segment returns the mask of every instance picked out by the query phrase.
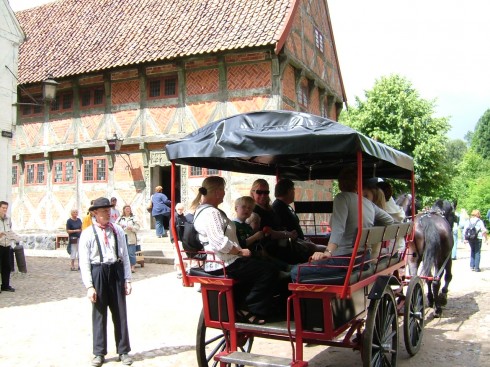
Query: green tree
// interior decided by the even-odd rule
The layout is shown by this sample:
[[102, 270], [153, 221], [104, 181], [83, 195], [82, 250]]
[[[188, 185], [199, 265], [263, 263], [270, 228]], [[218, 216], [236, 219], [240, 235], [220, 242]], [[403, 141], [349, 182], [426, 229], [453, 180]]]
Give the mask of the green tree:
[[459, 139], [455, 140], [451, 140], [446, 143], [446, 155], [444, 165], [451, 178], [449, 185], [442, 188], [441, 189], [439, 197], [457, 201], [460, 196], [461, 190], [464, 185], [464, 181], [460, 180], [461, 172], [461, 163], [468, 149], [466, 143], [462, 140]]
[[452, 140], [447, 142], [446, 147], [447, 154], [446, 159], [449, 164], [453, 166], [457, 166], [462, 160], [468, 149], [466, 143], [460, 139]]
[[366, 99], [362, 100], [356, 97], [356, 106], [350, 108], [349, 112], [341, 114], [340, 121], [352, 127], [368, 136], [414, 157], [416, 179], [417, 177], [417, 192], [425, 204], [432, 202], [439, 197], [444, 188], [448, 188], [452, 173], [445, 167], [447, 133], [450, 127], [447, 118], [437, 118], [433, 116], [435, 107], [435, 102], [421, 98], [418, 92], [406, 78], [398, 75], [391, 75], [377, 79], [372, 89], [364, 92]]
[[486, 159], [490, 159], [490, 109], [487, 110], [482, 116], [477, 123], [474, 134], [471, 140], [471, 147], [479, 154]]
[[474, 209], [479, 209], [484, 215], [490, 207], [490, 179], [487, 173], [490, 169], [490, 160], [484, 158], [473, 149], [469, 149], [463, 157], [457, 168], [459, 173], [452, 182], [452, 186], [455, 188], [455, 192], [459, 208], [464, 208], [470, 211]]

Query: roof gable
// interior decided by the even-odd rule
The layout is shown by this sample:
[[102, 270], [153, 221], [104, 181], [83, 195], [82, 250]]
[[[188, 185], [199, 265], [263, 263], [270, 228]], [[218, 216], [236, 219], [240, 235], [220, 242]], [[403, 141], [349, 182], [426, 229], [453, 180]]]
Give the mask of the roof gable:
[[12, 42], [16, 44], [20, 44], [25, 39], [25, 35], [18, 22], [7, 0], [0, 0], [0, 37], [7, 39]]
[[116, 67], [188, 56], [261, 46], [271, 46], [273, 50], [286, 28], [295, 0], [88, 0], [60, 0], [43, 6], [16, 13], [19, 21], [27, 36], [27, 41], [21, 46], [20, 53], [19, 72], [21, 83], [41, 82], [50, 72], [56, 79]]

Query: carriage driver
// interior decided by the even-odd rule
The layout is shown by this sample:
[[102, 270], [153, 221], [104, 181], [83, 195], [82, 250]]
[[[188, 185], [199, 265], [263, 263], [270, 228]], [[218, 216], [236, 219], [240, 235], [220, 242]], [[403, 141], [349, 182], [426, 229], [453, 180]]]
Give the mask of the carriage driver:
[[114, 205], [106, 198], [102, 197], [95, 200], [89, 211], [93, 213], [95, 219], [92, 225], [83, 230], [79, 243], [79, 257], [82, 280], [87, 290], [87, 297], [92, 303], [93, 353], [92, 367], [100, 367], [104, 363], [107, 352], [107, 309], [109, 306], [112, 316], [117, 352], [123, 365], [131, 365], [133, 361], [129, 355], [130, 347], [127, 318], [126, 298], [131, 292], [131, 270], [124, 231], [118, 224], [110, 222], [110, 210]]

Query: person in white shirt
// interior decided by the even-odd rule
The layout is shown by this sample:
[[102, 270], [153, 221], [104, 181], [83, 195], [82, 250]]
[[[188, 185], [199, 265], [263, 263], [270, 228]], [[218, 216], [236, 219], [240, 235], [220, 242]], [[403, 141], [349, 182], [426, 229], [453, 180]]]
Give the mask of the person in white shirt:
[[[329, 265], [329, 267], [304, 267], [298, 270], [298, 265], [294, 265], [291, 271], [291, 278], [295, 281], [299, 280], [304, 281], [321, 277], [327, 277], [336, 274], [345, 274], [349, 263], [358, 231], [358, 216], [357, 169], [354, 167], [346, 167], [340, 172], [338, 180], [339, 188], [341, 192], [335, 196], [333, 203], [333, 207], [331, 219], [332, 230], [329, 242], [325, 251], [315, 252], [312, 256], [313, 264], [318, 265]], [[362, 202], [363, 222], [363, 227], [371, 227], [377, 225], [388, 225], [394, 223], [393, 218], [387, 213], [366, 198], [363, 198]]]
[[1, 278], [2, 283], [1, 286], [1, 291], [14, 292], [15, 290], [10, 284], [10, 272], [11, 274], [10, 259], [11, 245], [12, 241], [17, 241], [20, 239], [11, 229], [11, 222], [10, 218], [6, 215], [8, 208], [9, 204], [5, 201], [0, 201], [0, 256]]
[[120, 216], [121, 216], [119, 211], [116, 207], [117, 203], [117, 198], [113, 197], [111, 199], [111, 204], [112, 206], [110, 210], [110, 222], [112, 223], [116, 223]]
[[240, 286], [234, 290], [235, 301], [237, 306], [237, 317], [243, 322], [258, 324], [265, 324], [265, 318], [271, 313], [272, 299], [276, 283], [278, 279], [278, 272], [265, 261], [251, 257], [251, 251], [240, 247], [234, 222], [228, 219], [224, 212], [217, 208], [222, 203], [225, 195], [225, 180], [218, 176], [210, 176], [204, 180], [191, 206], [196, 207], [194, 226], [199, 235], [199, 239], [208, 253], [207, 260], [221, 260], [219, 261], [206, 261], [204, 265], [205, 271], [213, 275], [222, 275], [226, 272], [227, 277], [239, 280]]
[[473, 240], [468, 240], [465, 238], [464, 242], [469, 244], [470, 248], [470, 267], [472, 271], [479, 272], [481, 271], [480, 266], [482, 239], [487, 237], [487, 230], [482, 220], [481, 219], [481, 215], [479, 209], [475, 209], [471, 211], [471, 215], [469, 219], [465, 225], [463, 231], [463, 235], [465, 235], [467, 229], [473, 226], [476, 230], [477, 238]]
[[79, 262], [83, 284], [87, 290], [87, 298], [92, 302], [93, 354], [92, 366], [99, 367], [104, 363], [107, 352], [107, 307], [111, 311], [115, 334], [117, 354], [124, 365], [132, 365], [132, 360], [128, 354], [131, 350], [130, 346], [127, 317], [126, 296], [131, 294], [131, 270], [124, 230], [118, 225], [110, 222], [110, 210], [113, 206], [107, 198], [102, 197], [95, 200], [93, 205], [88, 209], [95, 215], [93, 224], [82, 231], [79, 242]]

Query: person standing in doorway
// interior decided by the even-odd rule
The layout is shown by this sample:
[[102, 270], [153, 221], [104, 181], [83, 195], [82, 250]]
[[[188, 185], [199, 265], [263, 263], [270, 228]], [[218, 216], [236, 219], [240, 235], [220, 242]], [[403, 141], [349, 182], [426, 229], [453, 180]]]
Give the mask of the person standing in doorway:
[[165, 225], [166, 222], [168, 226], [171, 211], [170, 206], [171, 202], [163, 192], [163, 186], [156, 186], [155, 191], [151, 198], [152, 202], [152, 215], [155, 219], [155, 225], [156, 235], [159, 239], [166, 236]]
[[14, 292], [15, 290], [10, 284], [10, 275], [11, 271], [10, 260], [11, 243], [14, 238], [18, 238], [16, 234], [12, 232], [11, 227], [11, 221], [7, 214], [9, 204], [5, 201], [0, 201], [0, 256], [1, 278], [2, 283], [0, 288], [2, 292], [3, 291]]
[[79, 255], [82, 280], [87, 290], [87, 298], [92, 302], [93, 354], [92, 366], [99, 367], [104, 363], [107, 352], [107, 307], [111, 311], [118, 358], [124, 365], [131, 365], [133, 361], [128, 354], [131, 350], [130, 346], [127, 317], [126, 296], [131, 294], [131, 271], [124, 230], [117, 224], [110, 223], [110, 209], [114, 206], [107, 198], [99, 197], [89, 209], [94, 215], [94, 224], [82, 231], [79, 243]]
[[82, 222], [80, 218], [78, 218], [78, 209], [71, 209], [71, 217], [67, 220], [66, 225], [66, 230], [68, 234], [69, 238], [69, 242], [71, 249], [70, 253], [71, 265], [71, 271], [79, 270], [78, 263], [75, 267], [75, 260], [78, 260], [78, 244], [79, 240], [82, 230]]

